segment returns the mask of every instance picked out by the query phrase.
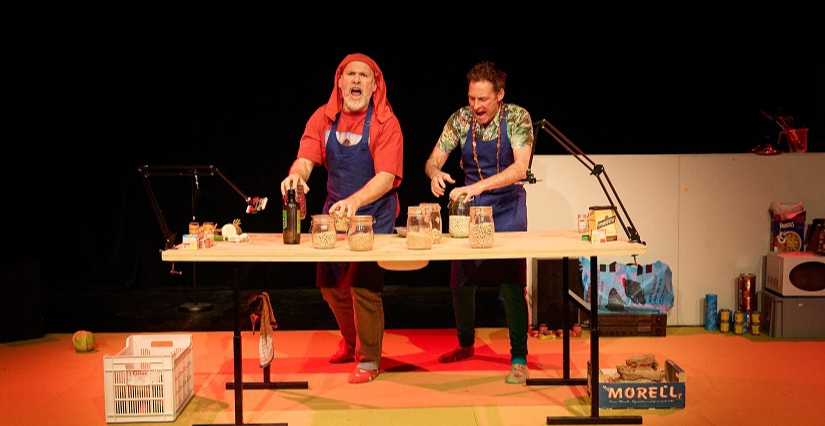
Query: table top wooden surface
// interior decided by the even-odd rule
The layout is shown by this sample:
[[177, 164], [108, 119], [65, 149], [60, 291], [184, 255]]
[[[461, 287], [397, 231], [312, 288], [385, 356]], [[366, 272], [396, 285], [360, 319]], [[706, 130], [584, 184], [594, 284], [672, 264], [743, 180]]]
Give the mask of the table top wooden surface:
[[621, 239], [603, 243], [593, 243], [581, 240], [581, 235], [574, 231], [528, 231], [524, 232], [495, 232], [493, 248], [470, 248], [468, 238], [452, 238], [445, 233], [440, 243], [434, 244], [432, 249], [412, 250], [407, 248], [405, 239], [396, 234], [377, 234], [371, 251], [351, 251], [345, 238], [340, 236], [334, 249], [317, 249], [312, 246], [312, 234], [302, 233], [300, 245], [284, 245], [281, 233], [250, 233], [248, 242], [216, 242], [213, 247], [194, 250], [184, 249], [180, 246], [162, 251], [162, 261], [223, 262], [330, 262], [344, 261], [422, 262], [433, 260], [541, 258], [555, 258], [588, 256], [641, 255], [646, 253], [646, 245]]

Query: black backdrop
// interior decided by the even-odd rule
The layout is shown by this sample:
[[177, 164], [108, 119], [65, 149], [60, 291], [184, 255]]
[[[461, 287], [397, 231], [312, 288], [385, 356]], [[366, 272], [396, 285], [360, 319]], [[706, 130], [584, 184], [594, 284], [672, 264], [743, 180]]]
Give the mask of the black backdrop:
[[[223, 224], [239, 217], [246, 232], [280, 232], [279, 184], [294, 157], [307, 117], [329, 98], [335, 68], [346, 53], [363, 52], [375, 58], [385, 74], [389, 98], [405, 133], [405, 176], [400, 192], [402, 207], [432, 200], [422, 166], [449, 114], [466, 103], [466, 72], [477, 60], [494, 60], [509, 76], [505, 100], [527, 107], [534, 120], [548, 119], [588, 154], [738, 153], [777, 139], [779, 128], [759, 113], [793, 115], [797, 127], [810, 127], [809, 150], [822, 152], [823, 48], [814, 39], [813, 10], [734, 10], [724, 13], [694, 6], [668, 10], [603, 10], [602, 6], [585, 6], [573, 11], [547, 5], [511, 15], [468, 6], [457, 12], [412, 7], [378, 14], [368, 5], [342, 4], [331, 10], [286, 11], [283, 6], [267, 3], [235, 8], [206, 9], [185, 5], [144, 8], [10, 11], [4, 18], [8, 136], [5, 145], [3, 223], [7, 226], [5, 262], [38, 262], [43, 287], [130, 288], [187, 285], [189, 278], [169, 274], [170, 266], [159, 261], [164, 239], [137, 170], [140, 165], [215, 165], [247, 195], [270, 197], [268, 209], [254, 216], [245, 214], [243, 199], [217, 176], [201, 178], [195, 191], [189, 178], [150, 178], [168, 227], [180, 237], [191, 218]], [[258, 287], [313, 286], [312, 265], [256, 265], [247, 269], [246, 281]], [[446, 284], [447, 269], [440, 263], [415, 273], [390, 275], [391, 282]], [[310, 179], [309, 214], [319, 212], [324, 195], [324, 171], [318, 168]], [[210, 265], [197, 274], [199, 285], [223, 285], [227, 275], [220, 265]], [[565, 154], [544, 135], [537, 147], [537, 154]], [[447, 169], [457, 173], [456, 158]]]

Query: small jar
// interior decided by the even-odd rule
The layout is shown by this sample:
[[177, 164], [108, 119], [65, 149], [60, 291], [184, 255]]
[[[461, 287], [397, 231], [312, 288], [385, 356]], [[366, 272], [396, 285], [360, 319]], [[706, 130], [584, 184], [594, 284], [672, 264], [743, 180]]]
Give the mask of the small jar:
[[350, 219], [345, 213], [340, 210], [336, 210], [333, 214], [334, 217], [335, 229], [338, 232], [344, 233], [348, 232], [350, 224], [349, 225]]
[[469, 239], [470, 248], [489, 248], [493, 247], [495, 230], [492, 210], [492, 206], [474, 206], [470, 208]]
[[374, 239], [373, 225], [375, 221], [372, 215], [356, 215], [350, 218], [350, 224], [348, 232], [348, 240], [350, 251], [368, 251], [372, 250]]
[[208, 248], [213, 246], [215, 238], [214, 239], [216, 227], [214, 222], [204, 222], [202, 227], [203, 233], [204, 245]]
[[337, 235], [335, 228], [334, 217], [330, 214], [320, 214], [318, 215], [313, 215], [310, 230], [312, 237], [312, 243], [314, 248], [319, 249], [331, 249], [336, 247]]
[[406, 234], [406, 244], [408, 249], [415, 250], [432, 249], [432, 233], [431, 218], [430, 214], [425, 213], [423, 208], [419, 206], [409, 206], [408, 211]]
[[190, 222], [188, 226], [188, 233], [191, 235], [198, 235], [201, 231], [201, 226], [199, 222]]
[[450, 201], [448, 205], [449, 213], [448, 224], [450, 236], [454, 238], [467, 238], [469, 233], [469, 229], [471, 200], [465, 200], [465, 195], [461, 195], [458, 199]]
[[430, 214], [430, 219], [432, 231], [432, 238], [433, 244], [440, 244], [443, 230], [442, 229], [441, 206], [437, 203], [421, 203], [420, 206], [424, 210], [424, 214]]

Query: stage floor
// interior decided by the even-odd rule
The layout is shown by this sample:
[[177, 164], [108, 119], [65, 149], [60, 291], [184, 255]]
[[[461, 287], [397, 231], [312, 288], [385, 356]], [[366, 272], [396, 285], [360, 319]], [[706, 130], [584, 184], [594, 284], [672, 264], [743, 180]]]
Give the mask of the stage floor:
[[[506, 328], [479, 328], [475, 358], [452, 364], [438, 364], [435, 357], [455, 344], [454, 329], [399, 329], [386, 331], [381, 375], [373, 382], [354, 386], [345, 381], [354, 364], [328, 365], [327, 358], [335, 350], [339, 336], [336, 330], [274, 331], [275, 358], [271, 372], [271, 381], [306, 381], [309, 389], [244, 390], [243, 423], [287, 423], [291, 425], [427, 425], [486, 426], [545, 425], [548, 417], [590, 417], [590, 401], [585, 386], [540, 386], [510, 385], [503, 382], [509, 367], [509, 346]], [[821, 420], [821, 389], [824, 377], [821, 367], [825, 361], [825, 341], [776, 339], [765, 336], [739, 336], [690, 327], [669, 327], [666, 337], [604, 337], [599, 340], [601, 368], [614, 368], [633, 355], [652, 354], [660, 364], [672, 358], [687, 374], [685, 409], [600, 410], [600, 416], [641, 415], [645, 425], [725, 425], [818, 424]], [[106, 425], [103, 358], [123, 350], [130, 333], [98, 333], [98, 348], [90, 353], [76, 353], [71, 344], [71, 334], [48, 334], [42, 338], [0, 344], [0, 412], [5, 426], [58, 425]], [[234, 390], [226, 390], [226, 383], [233, 381], [233, 341], [231, 331], [168, 333], [192, 335], [194, 395], [176, 420], [165, 424], [234, 424]], [[530, 339], [528, 361], [532, 378], [557, 378], [562, 376], [562, 340]], [[262, 382], [258, 351], [258, 335], [244, 329], [242, 336], [244, 382]], [[572, 377], [584, 377], [591, 343], [586, 335], [571, 340]]]

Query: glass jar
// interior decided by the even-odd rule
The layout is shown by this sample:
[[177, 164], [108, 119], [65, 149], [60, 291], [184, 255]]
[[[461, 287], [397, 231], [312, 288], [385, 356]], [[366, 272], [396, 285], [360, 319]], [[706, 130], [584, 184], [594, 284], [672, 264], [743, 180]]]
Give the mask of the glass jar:
[[331, 214], [321, 214], [317, 215], [313, 215], [310, 230], [312, 237], [312, 244], [315, 249], [330, 249], [335, 248], [337, 238], [337, 234], [335, 228], [334, 219]]
[[467, 238], [469, 233], [470, 213], [472, 198], [469, 200], [465, 200], [465, 195], [461, 195], [458, 199], [450, 201], [448, 205], [449, 213], [448, 224], [450, 236], [454, 238]]
[[335, 228], [337, 232], [345, 233], [348, 232], [350, 219], [346, 214], [340, 210], [336, 210], [333, 214], [334, 218]]
[[348, 240], [350, 251], [368, 251], [372, 250], [374, 239], [373, 225], [375, 221], [372, 215], [356, 215], [350, 218], [350, 224], [348, 232]]
[[409, 206], [408, 211], [406, 234], [406, 242], [407, 248], [413, 250], [432, 249], [432, 236], [431, 215], [425, 213], [423, 208], [419, 206]]
[[424, 210], [424, 214], [429, 214], [430, 218], [433, 244], [437, 244], [441, 242], [442, 234], [442, 227], [441, 208], [438, 203], [421, 203], [419, 206]]
[[492, 206], [472, 206], [470, 210], [469, 235], [468, 234], [470, 248], [491, 248], [493, 245], [495, 233]]

